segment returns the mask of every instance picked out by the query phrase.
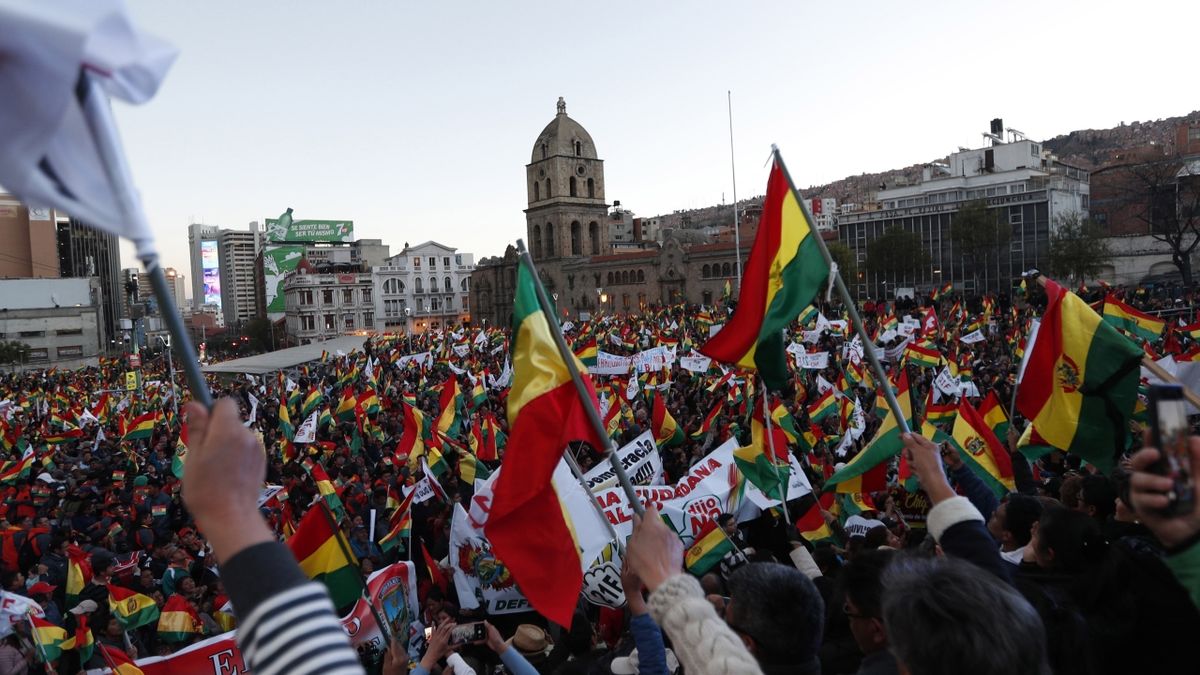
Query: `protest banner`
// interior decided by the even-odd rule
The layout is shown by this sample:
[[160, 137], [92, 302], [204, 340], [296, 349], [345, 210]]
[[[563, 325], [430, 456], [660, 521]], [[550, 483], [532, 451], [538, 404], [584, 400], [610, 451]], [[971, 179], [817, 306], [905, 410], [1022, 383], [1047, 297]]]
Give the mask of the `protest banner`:
[[[630, 479], [635, 485], [651, 485], [661, 481], [663, 473], [663, 465], [662, 458], [655, 444], [653, 433], [649, 429], [626, 445], [617, 450], [617, 456]], [[609, 462], [599, 464], [586, 473], [584, 477], [589, 489], [596, 491], [616, 486], [618, 482], [616, 473]]]
[[598, 351], [596, 365], [588, 368], [589, 373], [595, 375], [624, 375], [628, 374], [632, 366], [632, 362], [631, 358], [617, 355], [602, 351]]
[[822, 370], [828, 367], [829, 357], [829, 352], [818, 352], [814, 353], [804, 353], [796, 355], [796, 363], [799, 368], [806, 369]]
[[[190, 645], [166, 657], [149, 657], [136, 660], [133, 664], [145, 675], [175, 675], [179, 673], [186, 673], [202, 675], [243, 675], [251, 672], [245, 663], [236, 641], [236, 631], [229, 631]], [[87, 675], [105, 675], [111, 672], [108, 668], [97, 668], [85, 671]]]
[[45, 616], [39, 604], [27, 597], [6, 591], [0, 591], [0, 637], [12, 634], [14, 630], [14, 625], [26, 622], [26, 617], [30, 615], [41, 617]]
[[[401, 561], [383, 568], [371, 574], [366, 581], [368, 596], [382, 619], [386, 622], [389, 633], [399, 639], [402, 644], [410, 644], [420, 632], [413, 628], [420, 616], [420, 607], [417, 594], [416, 571], [413, 562]], [[366, 656], [381, 653], [388, 648], [387, 640], [377, 623], [366, 600], [360, 597], [350, 613], [341, 619], [342, 626], [357, 651]]]
[[702, 373], [707, 372], [711, 364], [711, 359], [704, 356], [684, 356], [679, 359], [680, 367], [691, 372], [698, 373]]

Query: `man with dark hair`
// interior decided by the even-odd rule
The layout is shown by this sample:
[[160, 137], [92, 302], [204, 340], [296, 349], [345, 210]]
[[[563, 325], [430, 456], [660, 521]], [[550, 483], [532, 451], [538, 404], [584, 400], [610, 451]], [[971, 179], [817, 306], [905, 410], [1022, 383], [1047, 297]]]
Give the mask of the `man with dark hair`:
[[1094, 519], [1103, 527], [1115, 510], [1115, 501], [1117, 497], [1117, 491], [1114, 485], [1107, 477], [1099, 475], [1090, 475], [1083, 478], [1078, 509]]
[[895, 658], [888, 649], [888, 637], [882, 617], [883, 573], [894, 557], [894, 551], [887, 549], [867, 550], [855, 557], [843, 569], [841, 580], [844, 598], [843, 612], [847, 618], [853, 638], [864, 656], [856, 675], [895, 675], [898, 671]]
[[988, 532], [1000, 543], [1001, 558], [1015, 565], [1020, 564], [1026, 547], [1030, 541], [1033, 526], [1041, 516], [1043, 510], [1041, 502], [1038, 498], [1018, 493], [1010, 493], [1005, 501], [996, 508], [987, 523]]
[[895, 560], [884, 572], [882, 613], [891, 649], [904, 672], [914, 675], [1006, 675], [1012, 673], [1031, 675], [1049, 675], [1044, 627], [1036, 611], [1019, 593], [993, 575], [982, 574], [976, 566], [958, 559], [948, 557], [937, 559], [904, 558]]
[[726, 622], [741, 638], [746, 647], [755, 657], [765, 675], [788, 673], [793, 675], [818, 674], [820, 670], [817, 652], [822, 640], [824, 621], [824, 602], [812, 581], [795, 568], [773, 563], [751, 563], [736, 571], [729, 580], [730, 600], [725, 613]]

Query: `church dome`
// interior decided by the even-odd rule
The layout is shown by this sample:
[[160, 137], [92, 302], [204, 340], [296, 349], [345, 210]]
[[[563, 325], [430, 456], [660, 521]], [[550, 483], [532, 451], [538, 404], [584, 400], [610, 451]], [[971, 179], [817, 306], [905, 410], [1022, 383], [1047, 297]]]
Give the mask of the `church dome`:
[[589, 133], [577, 122], [567, 115], [565, 101], [561, 96], [557, 103], [557, 115], [540, 133], [531, 153], [531, 163], [557, 155], [568, 156], [577, 156], [593, 159], [598, 158], [594, 143]]

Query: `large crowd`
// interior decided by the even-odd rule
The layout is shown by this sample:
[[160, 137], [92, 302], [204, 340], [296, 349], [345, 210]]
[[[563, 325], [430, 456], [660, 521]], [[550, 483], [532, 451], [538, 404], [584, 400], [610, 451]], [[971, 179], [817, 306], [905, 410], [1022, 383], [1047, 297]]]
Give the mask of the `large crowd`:
[[[328, 509], [360, 580], [400, 562], [410, 571], [417, 601], [383, 641], [355, 642], [358, 665], [372, 672], [513, 673], [1124, 673], [1188, 671], [1193, 665], [1189, 639], [1200, 627], [1200, 514], [1162, 515], [1160, 478], [1146, 471], [1156, 451], [1142, 448], [1144, 418], [1130, 424], [1128, 448], [1109, 471], [1058, 450], [1029, 453], [1011, 410], [1002, 442], [1011, 464], [1012, 488], [995, 490], [948, 444], [915, 432], [904, 436], [904, 450], [885, 461], [884, 483], [855, 492], [824, 490], [827, 481], [871, 444], [889, 412], [876, 399], [880, 386], [837, 304], [820, 303], [793, 325], [792, 380], [768, 399], [790, 429], [786, 447], [812, 490], [758, 509], [727, 508], [709, 516], [732, 546], [716, 566], [684, 573], [684, 551], [695, 544], [650, 511], [636, 523], [620, 566], [621, 603], [602, 603], [582, 594], [570, 625], [555, 625], [531, 610], [488, 613], [463, 583], [470, 574], [453, 555], [456, 506], [470, 512], [473, 496], [504, 462], [511, 337], [508, 329], [469, 327], [417, 335], [371, 337], [361, 349], [264, 375], [210, 375], [213, 398], [230, 400], [209, 413], [192, 404], [157, 361], [146, 361], [136, 388], [126, 388], [127, 358], [105, 359], [97, 367], [0, 375], [0, 438], [8, 457], [0, 469], [0, 583], [5, 593], [32, 599], [37, 617], [14, 618], [0, 648], [0, 673], [77, 672], [160, 656], [164, 663], [233, 630], [253, 672], [302, 672], [304, 664], [289, 662], [287, 638], [267, 637], [292, 603], [344, 616], [355, 604], [329, 605], [275, 558], [314, 508]], [[616, 447], [659, 429], [654, 410], [658, 398], [682, 433], [657, 445], [663, 471], [653, 482], [670, 488], [727, 441], [750, 446], [753, 409], [763, 394], [752, 373], [681, 363], [724, 321], [729, 309], [679, 305], [563, 323], [566, 339], [587, 363], [589, 349], [624, 358], [665, 346], [670, 354], [661, 368], [622, 375], [592, 375]], [[1038, 291], [1024, 297], [942, 297], [862, 303], [861, 312], [894, 386], [904, 373], [916, 421], [957, 400], [937, 380], [949, 373], [958, 395], [977, 409], [990, 397], [1009, 408], [1030, 319], [1039, 315]], [[1190, 321], [1191, 293], [1135, 287], [1121, 292], [1129, 304]], [[940, 355], [934, 366], [909, 360], [903, 344], [916, 330]], [[605, 462], [604, 450], [576, 443], [568, 450], [585, 473]], [[1146, 348], [1185, 353], [1191, 338], [1182, 335]], [[799, 353], [829, 353], [826, 367], [799, 367]], [[312, 673], [358, 667], [331, 657]], [[313, 414], [317, 423], [311, 442], [296, 437]], [[160, 618], [141, 622], [129, 614], [135, 605]], [[834, 413], [813, 407], [833, 389]], [[338, 645], [317, 626], [312, 644]], [[465, 641], [453, 628], [483, 622]], [[1080, 293], [1091, 302], [1111, 291], [1095, 288]]]

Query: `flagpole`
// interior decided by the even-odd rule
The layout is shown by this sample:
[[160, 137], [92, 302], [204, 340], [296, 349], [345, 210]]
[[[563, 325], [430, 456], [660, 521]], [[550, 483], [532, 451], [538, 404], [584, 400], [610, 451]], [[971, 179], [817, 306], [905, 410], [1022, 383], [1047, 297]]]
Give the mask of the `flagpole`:
[[[116, 201], [127, 221], [145, 223], [144, 231], [149, 229], [145, 214], [134, 189], [130, 171], [122, 150], [113, 114], [107, 98], [98, 80], [85, 70], [81, 74], [76, 92], [100, 159], [110, 183], [114, 186]], [[175, 304], [172, 292], [169, 288], [152, 239], [135, 240], [138, 256], [150, 277], [151, 288], [159, 304], [160, 312], [172, 337], [172, 348], [177, 349], [193, 398], [209, 409], [212, 405], [212, 397], [199, 365], [194, 346]]]
[[[776, 455], [771, 424], [772, 419], [768, 399], [769, 394], [764, 381], [762, 387], [762, 405], [769, 457], [769, 461], [775, 468], [775, 473], [781, 488], [781, 505], [785, 522], [790, 525], [791, 520], [787, 504], [787, 495], [790, 477], [790, 459], [789, 464], [788, 478], [786, 480], [780, 473], [780, 468], [776, 462]], [[787, 454], [790, 456], [790, 449]]]
[[[325, 501], [323, 496], [318, 495], [318, 502], [313, 508], [320, 509], [332, 531], [340, 549], [347, 562], [356, 561], [356, 557], [352, 555], [343, 538], [339, 527]], [[390, 643], [391, 639], [390, 631], [386, 623], [382, 619], [370, 599], [369, 590], [360, 570], [355, 570], [354, 578], [359, 582], [361, 590], [361, 597], [366, 603], [371, 613], [386, 641]]]
[[837, 269], [825, 243], [816, 228], [814, 219], [796, 189], [778, 148], [772, 145], [774, 156], [787, 180], [791, 192], [811, 228], [810, 235], [815, 239], [820, 251], [831, 271], [831, 277], [839, 296], [845, 305], [852, 324], [864, 346], [865, 355], [878, 380], [877, 389], [881, 388], [890, 411], [895, 418], [901, 433], [909, 433], [911, 430], [875, 351], [875, 344], [867, 335], [865, 327], [840, 273]]
[[[598, 439], [608, 439], [607, 432], [596, 408], [592, 405], [587, 388], [576, 365], [574, 355], [567, 346], [560, 330], [557, 317], [553, 316], [550, 311], [551, 304], [537, 274], [537, 269], [522, 239], [517, 239], [517, 247], [521, 262], [527, 265], [534, 278], [534, 284], [540, 308], [546, 316], [550, 331], [558, 351], [571, 377], [583, 408]], [[633, 510], [640, 518], [644, 513], [644, 509], [628, 476], [623, 467], [610, 439], [606, 444], [605, 453]]]
[[42, 661], [48, 671], [53, 673], [57, 672], [49, 662], [43, 645], [38, 637], [37, 628], [33, 623], [31, 614], [27, 614], [26, 617], [30, 627], [31, 633], [31, 638], [35, 644], [37, 646], [42, 657]]
[[611, 536], [618, 550], [620, 556], [623, 560], [625, 556], [625, 547], [605, 513], [602, 507], [597, 500], [594, 493], [588, 484], [577, 462], [569, 450], [563, 454], [571, 470], [571, 471], [582, 487], [589, 496], [589, 500], [592, 504], [597, 515]]
[[740, 251], [740, 222], [738, 216], [738, 205], [736, 193], [736, 165], [734, 151], [734, 143], [732, 117], [731, 90], [727, 90], [727, 103], [730, 138], [731, 168], [732, 184], [734, 225], [736, 270], [739, 294], [741, 289], [742, 273], [742, 265]]

